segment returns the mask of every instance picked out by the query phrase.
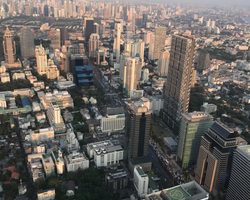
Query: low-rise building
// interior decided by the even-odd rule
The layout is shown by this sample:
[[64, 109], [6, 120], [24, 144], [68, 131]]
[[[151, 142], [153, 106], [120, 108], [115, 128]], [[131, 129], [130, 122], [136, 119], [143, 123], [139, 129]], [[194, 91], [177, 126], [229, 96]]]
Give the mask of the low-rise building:
[[173, 200], [171, 199], [178, 200], [207, 200], [209, 199], [209, 195], [199, 184], [194, 181], [192, 181], [187, 183], [169, 188], [155, 193], [150, 194], [145, 197], [145, 200]]
[[59, 150], [53, 150], [52, 152], [52, 156], [57, 170], [57, 174], [63, 174], [64, 170], [64, 162], [62, 152]]
[[55, 198], [55, 189], [49, 189], [45, 190], [39, 190], [37, 194], [37, 199], [40, 200], [54, 200]]
[[105, 167], [120, 163], [118, 162], [122, 160], [123, 160], [124, 156], [124, 152], [123, 148], [119, 145], [115, 146], [112, 146], [104, 148], [99, 149], [95, 149], [94, 154], [94, 161], [96, 166], [99, 167]]
[[78, 151], [73, 151], [68, 154], [70, 155], [65, 155], [64, 158], [66, 167], [68, 172], [74, 172], [78, 170], [78, 169], [82, 169], [83, 170], [89, 168], [89, 161], [86, 156]]
[[42, 143], [48, 141], [52, 141], [50, 140], [54, 139], [54, 129], [51, 127], [48, 128], [40, 129], [34, 131], [30, 131], [30, 138], [32, 143]]
[[209, 114], [215, 112], [216, 112], [217, 108], [218, 107], [214, 104], [209, 104], [206, 102], [205, 101], [201, 107], [201, 111], [202, 111]]
[[49, 92], [45, 94], [44, 92], [38, 92], [38, 96], [43, 105], [45, 109], [48, 109], [49, 107], [50, 102], [55, 101], [60, 108], [60, 109], [64, 109], [68, 107], [74, 107], [73, 99], [72, 98], [70, 94], [66, 91], [62, 91], [54, 90], [53, 93]]
[[10, 82], [10, 77], [9, 73], [5, 72], [6, 73], [2, 73], [1, 76], [1, 82], [3, 83]]
[[101, 119], [101, 130], [104, 132], [109, 132], [123, 130], [125, 127], [125, 118], [124, 109], [122, 108], [108, 108], [107, 111], [107, 115]]
[[26, 75], [22, 72], [16, 72], [12, 75], [12, 79], [15, 80], [22, 79], [26, 79], [25, 76]]
[[55, 167], [54, 163], [50, 154], [44, 154], [42, 157], [42, 162], [44, 171], [46, 175], [46, 178], [48, 178], [55, 175]]
[[60, 90], [62, 90], [70, 88], [75, 86], [75, 84], [71, 81], [60, 81], [62, 82], [57, 82], [57, 88]]
[[127, 187], [128, 183], [128, 175], [126, 171], [124, 170], [116, 170], [118, 171], [111, 172], [107, 174], [106, 173], [105, 180], [105, 185], [108, 189], [108, 190], [112, 192], [115, 191], [123, 189]]
[[147, 195], [148, 189], [148, 184], [149, 182], [148, 175], [144, 173], [144, 172], [141, 166], [135, 166], [134, 169], [134, 180], [133, 178], [134, 186], [135, 188], [139, 197], [143, 198]]
[[94, 151], [97, 149], [107, 148], [113, 146], [114, 146], [112, 142], [110, 140], [107, 140], [103, 141], [92, 143], [87, 144], [87, 153], [89, 157], [89, 158], [93, 158], [94, 156]]
[[6, 98], [5, 100], [5, 95], [4, 94], [0, 94], [0, 107], [6, 108], [7, 107]]

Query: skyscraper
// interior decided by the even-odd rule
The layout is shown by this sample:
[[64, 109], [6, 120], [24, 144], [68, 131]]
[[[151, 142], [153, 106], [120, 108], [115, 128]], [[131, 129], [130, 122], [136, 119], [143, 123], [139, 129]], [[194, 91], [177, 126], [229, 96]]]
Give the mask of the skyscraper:
[[138, 53], [141, 60], [142, 66], [144, 66], [144, 54], [145, 44], [143, 40], [139, 39], [140, 40], [135, 41], [132, 48], [132, 54], [130, 55], [135, 56], [136, 56]]
[[145, 28], [146, 27], [147, 19], [148, 14], [143, 14], [143, 21], [142, 19], [143, 23], [143, 27]]
[[136, 21], [135, 23], [136, 19], [136, 14], [134, 12], [132, 15], [132, 31], [135, 32], [135, 25]]
[[234, 153], [232, 167], [229, 184], [229, 186], [227, 191], [226, 200], [241, 200], [239, 199], [245, 200], [250, 199], [250, 192], [249, 188], [250, 182], [249, 176], [250, 178], [250, 145], [245, 145], [247, 146], [242, 146], [237, 148]]
[[47, 17], [49, 16], [49, 6], [48, 5], [44, 5], [44, 16]]
[[168, 73], [168, 77], [165, 90], [165, 98], [164, 105], [163, 120], [168, 124], [175, 130], [179, 129], [178, 128], [178, 124], [180, 121], [183, 113], [187, 113], [188, 111], [190, 95], [191, 84], [194, 67], [194, 60], [196, 43], [195, 39], [185, 36], [172, 35], [172, 42], [170, 54], [170, 59]]
[[89, 44], [89, 57], [96, 57], [96, 50], [98, 50], [100, 41], [100, 38], [98, 34], [94, 34], [94, 33], [90, 35]]
[[147, 156], [148, 152], [149, 132], [150, 132], [151, 112], [149, 112], [147, 107], [142, 104], [144, 103], [136, 102], [134, 103], [128, 104], [127, 109], [127, 122], [126, 131], [129, 137], [129, 158], [134, 158], [143, 157]]
[[209, 53], [208, 53], [204, 51], [199, 51], [199, 54], [197, 66], [197, 70], [201, 72], [202, 71], [210, 68], [211, 63], [210, 61], [210, 57]]
[[124, 76], [123, 81], [123, 90], [124, 96], [129, 97], [131, 97], [131, 93], [132, 91], [137, 89], [139, 76], [139, 73], [141, 73], [141, 63], [139, 59], [140, 58], [135, 58], [127, 57], [125, 63], [125, 65], [123, 71]]
[[116, 30], [116, 35], [114, 41], [113, 50], [116, 56], [116, 62], [119, 62], [120, 58], [120, 42], [121, 34], [121, 30], [122, 26], [121, 28], [121, 23], [116, 23], [116, 28], [115, 26]]
[[60, 35], [61, 41], [61, 45], [65, 45], [65, 41], [68, 40], [68, 29], [64, 27], [60, 29], [60, 31], [61, 37]]
[[157, 70], [160, 76], [162, 76], [166, 77], [168, 74], [169, 62], [170, 58], [170, 54], [168, 50], [164, 49], [162, 49], [160, 53], [160, 56], [158, 62], [158, 70]]
[[7, 27], [6, 31], [3, 37], [3, 47], [5, 58], [5, 63], [10, 64], [14, 64], [15, 62], [15, 58], [16, 52], [15, 41], [14, 43], [12, 35], [11, 33], [8, 27]]
[[57, 30], [51, 30], [49, 33], [49, 39], [51, 40], [51, 44], [50, 45], [53, 50], [58, 49], [60, 50], [61, 44], [60, 35], [61, 37], [60, 29], [55, 29]]
[[92, 33], [94, 33], [94, 19], [92, 18], [86, 18], [85, 21], [85, 38], [87, 43], [89, 39], [89, 38]]
[[193, 167], [196, 162], [199, 151], [201, 136], [204, 136], [205, 134], [212, 125], [213, 123], [213, 117], [210, 115], [206, 113], [202, 112], [192, 112], [194, 113], [183, 114], [179, 133], [179, 137], [177, 153], [177, 160], [181, 162], [182, 169], [183, 168], [188, 168]]
[[246, 145], [247, 143], [245, 140], [239, 137], [235, 137], [234, 131], [230, 129], [220, 122], [215, 122], [204, 136], [202, 136], [200, 146], [199, 153], [197, 161], [197, 165], [195, 173], [195, 180], [201, 185], [203, 185], [205, 190], [212, 193], [214, 196], [218, 196], [223, 195], [227, 188], [229, 179], [229, 174], [231, 170], [231, 167], [233, 151], [240, 145]]
[[94, 33], [100, 35], [100, 25], [98, 23], [94, 23]]
[[34, 36], [30, 28], [28, 27], [23, 27], [21, 30], [20, 39], [21, 49], [21, 53], [23, 58], [28, 58], [33, 57], [35, 56], [34, 41]]
[[166, 33], [166, 27], [157, 27], [159, 28], [155, 28], [154, 36], [153, 40], [150, 41], [150, 47], [149, 47], [151, 50], [151, 55], [150, 59], [152, 60], [159, 59], [161, 50], [164, 49], [165, 45]]
[[36, 54], [37, 70], [37, 72], [41, 75], [46, 74], [47, 64], [47, 56], [45, 50], [42, 46], [41, 44], [40, 46], [36, 47], [36, 51], [35, 49]]

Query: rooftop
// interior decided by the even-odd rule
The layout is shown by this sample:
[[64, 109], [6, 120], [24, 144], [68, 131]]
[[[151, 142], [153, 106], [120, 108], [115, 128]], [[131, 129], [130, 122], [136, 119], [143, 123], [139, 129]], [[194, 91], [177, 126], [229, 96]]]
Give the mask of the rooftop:
[[146, 175], [140, 166], [136, 166], [136, 169], [139, 175], [142, 176]]

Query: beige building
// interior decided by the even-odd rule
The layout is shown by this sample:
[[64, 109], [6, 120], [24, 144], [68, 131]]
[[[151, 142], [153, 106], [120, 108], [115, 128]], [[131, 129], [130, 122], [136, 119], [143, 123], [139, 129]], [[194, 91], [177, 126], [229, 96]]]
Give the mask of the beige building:
[[64, 109], [68, 107], [74, 107], [73, 99], [72, 98], [70, 94], [66, 91], [62, 91], [54, 90], [53, 93], [48, 92], [48, 93], [45, 94], [44, 92], [38, 92], [38, 96], [43, 105], [45, 109], [48, 109], [49, 107], [50, 102], [55, 101], [60, 108], [60, 109]]
[[123, 72], [124, 76], [123, 81], [124, 95], [128, 97], [132, 96], [131, 95], [131, 91], [133, 90], [136, 90], [138, 85], [139, 76], [141, 72], [141, 63], [139, 58], [135, 58], [127, 57], [126, 60]]
[[6, 73], [2, 73], [1, 76], [1, 82], [3, 83], [10, 82], [10, 77], [9, 73], [5, 72]]
[[90, 35], [89, 44], [89, 57], [96, 57], [96, 51], [98, 50], [100, 43], [100, 36], [98, 34], [94, 34], [94, 33]]
[[35, 56], [34, 43], [34, 36], [30, 28], [28, 27], [23, 27], [21, 30], [20, 39], [21, 49], [21, 53], [23, 58], [28, 58], [33, 57]]
[[165, 45], [166, 33], [166, 27], [157, 27], [159, 28], [155, 28], [155, 30], [154, 35], [151, 35], [149, 51], [150, 57], [149, 55], [149, 59], [154, 60], [159, 59], [161, 50], [164, 49]]
[[55, 198], [55, 189], [51, 188], [53, 189], [41, 190], [39, 190], [37, 194], [37, 196], [38, 200], [54, 200]]
[[52, 66], [48, 66], [46, 69], [46, 74], [48, 79], [55, 79], [60, 75], [60, 71], [58, 69], [56, 65], [50, 65]]
[[45, 50], [42, 46], [41, 44], [40, 46], [36, 47], [35, 53], [36, 55], [37, 68], [37, 72], [41, 75], [46, 74], [47, 64], [47, 55]]
[[165, 49], [162, 49], [160, 53], [160, 56], [158, 62], [158, 72], [160, 76], [164, 76], [164, 77], [168, 75], [168, 69], [169, 65], [170, 55], [169, 51]]
[[30, 134], [31, 142], [36, 143], [40, 143], [48, 141], [52, 141], [50, 140], [54, 139], [54, 129], [51, 127], [47, 128], [46, 128], [33, 131], [30, 131]]
[[5, 58], [5, 63], [12, 65], [15, 63], [15, 59], [16, 51], [15, 42], [14, 42], [12, 34], [8, 27], [7, 27], [6, 31], [3, 37], [3, 47]]

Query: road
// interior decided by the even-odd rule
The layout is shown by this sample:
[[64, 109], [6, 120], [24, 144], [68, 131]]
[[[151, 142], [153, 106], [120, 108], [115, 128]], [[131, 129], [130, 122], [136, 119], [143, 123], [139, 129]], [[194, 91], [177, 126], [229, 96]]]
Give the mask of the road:
[[99, 68], [94, 65], [94, 62], [93, 64], [89, 58], [89, 62], [90, 64], [93, 68], [94, 79], [102, 88], [106, 97], [107, 98], [109, 99], [111, 107], [118, 107], [122, 106], [121, 100], [117, 94], [115, 94], [109, 82], [103, 77], [101, 72]]
[[164, 170], [160, 163], [159, 164], [159, 160], [157, 156], [151, 148], [150, 146], [149, 148], [149, 152], [148, 157], [153, 164], [154, 166], [154, 168], [158, 169], [159, 173], [161, 176], [162, 177], [169, 183], [169, 185], [173, 186], [174, 185], [171, 179]]
[[[30, 174], [27, 164], [27, 159], [25, 159], [24, 164], [24, 165], [26, 169], [26, 180], [27, 178], [26, 184], [27, 188], [31, 193], [32, 199], [36, 199], [35, 189], [34, 186], [31, 174]], [[15, 126], [15, 130], [19, 139], [20, 146], [21, 148], [25, 155], [25, 149], [24, 151], [23, 143], [19, 127], [18, 120], [17, 118], [14, 118]]]

